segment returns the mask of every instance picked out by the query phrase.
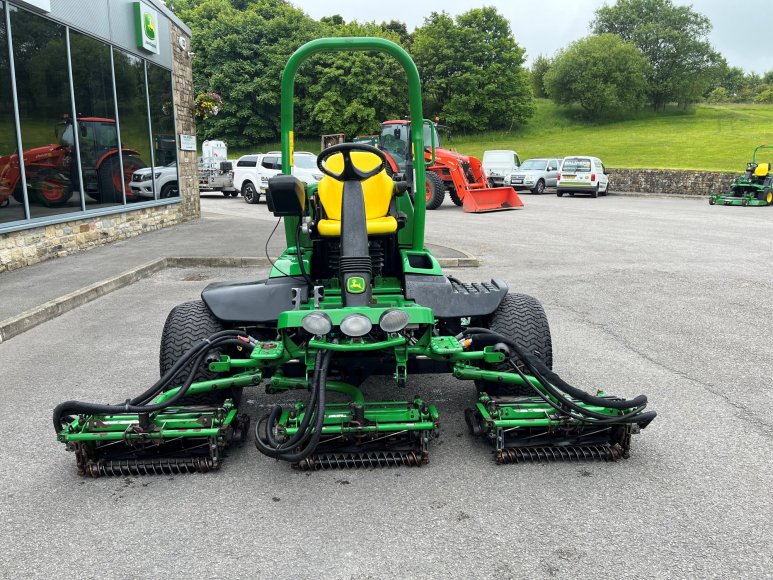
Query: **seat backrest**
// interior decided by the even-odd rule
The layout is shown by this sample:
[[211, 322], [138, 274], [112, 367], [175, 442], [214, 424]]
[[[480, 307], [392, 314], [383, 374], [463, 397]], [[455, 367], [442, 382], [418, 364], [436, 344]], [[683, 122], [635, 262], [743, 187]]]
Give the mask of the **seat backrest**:
[[771, 163], [759, 163], [757, 167], [754, 172], [754, 176], [759, 177], [766, 177], [771, 170]]
[[[376, 175], [365, 180], [362, 184], [366, 214], [366, 219], [375, 219], [388, 215], [389, 208], [393, 193], [394, 183], [384, 169]], [[343, 183], [331, 177], [325, 175], [319, 183], [318, 188], [318, 195], [327, 215], [328, 219], [341, 221]], [[382, 162], [376, 154], [364, 151], [351, 151], [350, 153], [353, 164], [362, 171], [370, 171]], [[332, 173], [339, 173], [343, 171], [343, 157], [342, 153], [336, 153], [327, 159], [325, 165]]]

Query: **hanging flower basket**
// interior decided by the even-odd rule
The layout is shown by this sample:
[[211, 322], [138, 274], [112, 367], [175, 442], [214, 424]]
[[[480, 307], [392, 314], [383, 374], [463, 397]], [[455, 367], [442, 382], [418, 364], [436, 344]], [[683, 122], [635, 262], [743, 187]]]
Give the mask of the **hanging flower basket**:
[[194, 109], [196, 117], [200, 119], [207, 119], [217, 115], [221, 109], [222, 105], [222, 99], [219, 94], [212, 92], [205, 92], [196, 96], [194, 103]]

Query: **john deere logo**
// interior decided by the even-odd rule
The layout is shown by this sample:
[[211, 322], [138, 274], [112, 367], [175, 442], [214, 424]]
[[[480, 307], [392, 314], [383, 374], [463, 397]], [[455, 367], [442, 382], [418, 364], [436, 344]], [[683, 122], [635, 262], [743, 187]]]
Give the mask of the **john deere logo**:
[[156, 36], [156, 30], [153, 21], [152, 15], [149, 13], [144, 13], [143, 18], [143, 24], [144, 30], [146, 37], [150, 40], [155, 40]]
[[138, 47], [151, 53], [160, 54], [158, 12], [151, 7], [139, 1], [134, 2], [135, 22], [135, 29]]
[[354, 276], [347, 279], [347, 292], [357, 294], [365, 292], [365, 281], [362, 277], [358, 276]]

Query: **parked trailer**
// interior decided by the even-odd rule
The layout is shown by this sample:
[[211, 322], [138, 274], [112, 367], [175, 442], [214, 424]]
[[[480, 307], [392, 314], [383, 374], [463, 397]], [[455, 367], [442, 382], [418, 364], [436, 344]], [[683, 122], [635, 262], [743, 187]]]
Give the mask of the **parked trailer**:
[[233, 185], [233, 164], [227, 158], [227, 144], [220, 140], [207, 140], [202, 143], [202, 155], [198, 163], [199, 186], [200, 192], [222, 191], [223, 195], [235, 197], [240, 193]]

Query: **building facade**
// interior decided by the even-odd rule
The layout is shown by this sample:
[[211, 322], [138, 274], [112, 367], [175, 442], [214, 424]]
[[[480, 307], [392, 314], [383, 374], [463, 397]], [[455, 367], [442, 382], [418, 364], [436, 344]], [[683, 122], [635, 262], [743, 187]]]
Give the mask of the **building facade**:
[[158, 0], [0, 0], [0, 272], [16, 268], [199, 217], [199, 204], [189, 29]]

